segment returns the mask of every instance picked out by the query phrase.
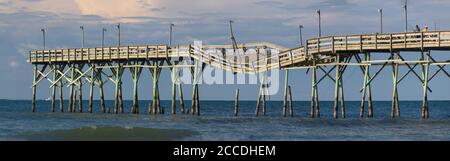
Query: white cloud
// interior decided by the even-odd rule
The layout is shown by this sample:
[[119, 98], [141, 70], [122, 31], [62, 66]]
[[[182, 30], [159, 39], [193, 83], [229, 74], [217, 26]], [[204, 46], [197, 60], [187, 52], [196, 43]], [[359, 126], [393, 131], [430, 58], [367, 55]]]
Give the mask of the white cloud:
[[17, 61], [13, 60], [12, 59], [9, 63], [9, 65], [11, 68], [15, 68], [19, 67], [19, 63]]

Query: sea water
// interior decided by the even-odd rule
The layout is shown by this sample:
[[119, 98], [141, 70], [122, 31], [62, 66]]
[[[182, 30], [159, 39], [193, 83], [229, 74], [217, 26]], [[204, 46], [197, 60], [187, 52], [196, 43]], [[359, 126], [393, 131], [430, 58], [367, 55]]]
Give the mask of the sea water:
[[[64, 113], [59, 113], [59, 101], [56, 102], [56, 113], [51, 113], [51, 101], [37, 101], [37, 113], [31, 113], [31, 101], [25, 100], [0, 100], [0, 140], [65, 140], [64, 136], [72, 133], [71, 140], [107, 140], [111, 138], [115, 140], [144, 140], [239, 140], [247, 141], [262, 140], [276, 141], [281, 140], [428, 140], [450, 140], [450, 101], [429, 101], [430, 120], [421, 119], [421, 101], [400, 101], [401, 118], [391, 119], [391, 101], [373, 101], [374, 118], [359, 118], [360, 102], [356, 101], [349, 101], [345, 103], [347, 118], [332, 119], [332, 112], [333, 102], [327, 101], [320, 102], [321, 118], [310, 118], [310, 102], [299, 101], [293, 102], [294, 108], [294, 117], [282, 117], [283, 101], [268, 101], [266, 116], [260, 112], [260, 117], [255, 117], [256, 101], [239, 101], [239, 117], [234, 117], [234, 101], [200, 101], [201, 116], [195, 116], [191, 114], [181, 114], [177, 103], [177, 115], [171, 115], [170, 101], [161, 101], [161, 105], [165, 110], [165, 115], [149, 115], [147, 111], [150, 101], [140, 101], [140, 115], [129, 114], [132, 106], [132, 101], [124, 101], [125, 114], [100, 113], [99, 101], [94, 101], [94, 113], [88, 113], [88, 101], [83, 101], [83, 113], [67, 113], [67, 101], [64, 102]], [[136, 130], [132, 133], [124, 133], [123, 130], [140, 129], [146, 128], [152, 132], [142, 132]], [[106, 106], [112, 109], [114, 101], [106, 101]], [[185, 101], [185, 109], [190, 109], [191, 101]], [[66, 134], [61, 137], [56, 135], [61, 133], [66, 129]], [[29, 137], [38, 134], [48, 137]], [[115, 137], [117, 133], [123, 133], [119, 138]], [[103, 127], [118, 128], [115, 130], [107, 129]], [[179, 135], [169, 135], [175, 132]], [[88, 133], [93, 135], [81, 136]], [[176, 130], [172, 132], [163, 130]], [[80, 131], [69, 131], [76, 129]]]

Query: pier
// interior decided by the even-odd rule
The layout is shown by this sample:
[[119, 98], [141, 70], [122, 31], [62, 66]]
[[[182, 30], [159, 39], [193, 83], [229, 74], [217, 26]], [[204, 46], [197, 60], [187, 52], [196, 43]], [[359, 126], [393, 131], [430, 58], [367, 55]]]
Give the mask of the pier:
[[[115, 86], [113, 114], [124, 113], [122, 85], [122, 76], [124, 72], [131, 72], [133, 87], [133, 105], [130, 111], [134, 114], [139, 114], [138, 92], [140, 76], [145, 73], [152, 75], [153, 85], [151, 103], [146, 112], [150, 114], [165, 114], [160, 102], [159, 87], [159, 79], [161, 74], [171, 74], [173, 78], [177, 78], [180, 69], [190, 69], [192, 74], [192, 102], [189, 108], [184, 102], [182, 84], [173, 81], [171, 89], [172, 95], [171, 114], [176, 114], [178, 104], [180, 113], [189, 113], [193, 115], [200, 115], [201, 109], [199, 94], [199, 82], [203, 69], [207, 66], [235, 73], [264, 75], [271, 70], [284, 70], [287, 78], [290, 70], [308, 70], [312, 77], [311, 88], [311, 110], [310, 117], [320, 117], [319, 92], [318, 85], [326, 79], [330, 79], [335, 85], [334, 93], [333, 118], [346, 117], [343, 75], [348, 67], [360, 68], [361, 74], [361, 79], [364, 83], [360, 90], [361, 98], [360, 117], [373, 117], [372, 92], [371, 85], [382, 70], [392, 69], [392, 103], [391, 114], [393, 118], [400, 117], [401, 111], [398, 94], [398, 85], [409, 75], [413, 75], [423, 87], [422, 110], [418, 109], [424, 119], [429, 119], [428, 93], [433, 91], [428, 85], [438, 73], [443, 73], [450, 78], [450, 74], [444, 68], [450, 64], [450, 60], [438, 60], [432, 57], [432, 51], [450, 51], [450, 31], [432, 31], [428, 32], [414, 32], [379, 34], [333, 36], [321, 37], [307, 40], [305, 45], [290, 49], [272, 43], [264, 42], [242, 44], [220, 45], [205, 45], [199, 46], [194, 44], [182, 45], [161, 44], [128, 46], [116, 46], [92, 48], [76, 48], [45, 50], [34, 50], [29, 52], [29, 61], [33, 66], [34, 74], [32, 86], [32, 112], [36, 112], [36, 87], [44, 80], [50, 81], [52, 108], [55, 113], [56, 103], [56, 90], [59, 89], [59, 111], [76, 112], [84, 112], [82, 101], [83, 95], [82, 90], [87, 86], [89, 90], [89, 102], [87, 111], [92, 113], [94, 90], [98, 90], [100, 97], [100, 112], [108, 112], [105, 106], [103, 85], [107, 82], [112, 82]], [[264, 79], [260, 84], [259, 94], [256, 102], [255, 115], [266, 114], [266, 85]], [[293, 116], [292, 95], [289, 84], [294, 83], [285, 79], [284, 90], [283, 117], [289, 112], [289, 116]], [[64, 86], [69, 89], [68, 104], [64, 106], [62, 93]], [[415, 60], [407, 60], [403, 58], [404, 52], [418, 55], [419, 59]], [[246, 53], [231, 56], [225, 56], [226, 51], [238, 50]], [[235, 99], [235, 115], [238, 116], [238, 102], [239, 92], [237, 88]], [[385, 59], [372, 59], [373, 55], [383, 55]], [[398, 72], [400, 67], [406, 68], [407, 72], [402, 74]], [[164, 68], [170, 69], [171, 73], [161, 73]], [[77, 100], [76, 91], [78, 91], [78, 107], [74, 107]], [[435, 71], [431, 72], [430, 67], [435, 67]], [[176, 101], [178, 89], [179, 103]], [[214, 55], [210, 51], [216, 51]]]

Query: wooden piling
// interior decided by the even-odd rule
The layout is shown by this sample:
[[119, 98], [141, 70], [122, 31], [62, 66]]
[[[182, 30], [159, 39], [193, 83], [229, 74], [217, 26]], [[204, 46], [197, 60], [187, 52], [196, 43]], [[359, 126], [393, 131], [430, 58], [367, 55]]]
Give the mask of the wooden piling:
[[[398, 94], [397, 90], [398, 76], [398, 63], [393, 62], [392, 66], [393, 70], [393, 91], [392, 100], [391, 117], [394, 118], [397, 116], [398, 116], [398, 98], [397, 94]], [[391, 53], [392, 55], [395, 53]]]
[[293, 116], [293, 98], [291, 90], [291, 86], [288, 86], [289, 98], [289, 113], [292, 118]]
[[183, 93], [181, 81], [179, 85], [178, 83], [178, 88], [180, 103], [180, 109], [181, 113], [183, 113], [184, 115], [185, 111], [184, 102]]
[[343, 82], [343, 77], [342, 79], [343, 70], [341, 74], [340, 72], [340, 88], [341, 104], [341, 116], [342, 118], [346, 118], [346, 114], [345, 101], [344, 91]]
[[263, 99], [262, 102], [263, 100], [262, 105], [262, 113], [265, 117], [266, 113], [266, 94], [264, 91], [262, 98]]
[[[348, 66], [347, 65], [343, 65], [343, 67], [340, 72], [339, 75], [340, 80], [339, 78], [340, 89], [341, 103], [341, 116], [342, 118], [346, 118], [346, 114], [345, 101], [344, 90], [344, 86], [343, 75]], [[345, 63], [349, 63], [350, 62], [352, 57], [348, 57], [345, 61]]]
[[78, 92], [79, 91], [75, 90], [75, 95], [74, 93], [72, 104], [73, 102], [71, 112], [75, 113], [76, 111], [77, 99], [76, 98], [78, 94]]
[[286, 117], [287, 107], [288, 87], [289, 71], [290, 70], [286, 70], [285, 73], [285, 84], [284, 88], [285, 86], [284, 91], [285, 89], [283, 100], [283, 116]]
[[195, 81], [192, 89], [192, 91], [191, 106], [190, 111], [193, 116], [195, 114], [195, 110], [196, 96], [196, 88]]
[[93, 111], [93, 91], [95, 79], [96, 72], [95, 71], [95, 64], [92, 64], [91, 67], [91, 74], [90, 81], [89, 96], [89, 110], [88, 108], [89, 113], [92, 113]]
[[[121, 77], [119, 80], [119, 111], [120, 113], [124, 113], [123, 102], [122, 82]], [[139, 113], [138, 109], [136, 109], [136, 113]], [[122, 73], [121, 76], [122, 78]], [[116, 113], [117, 115], [117, 110]]]
[[174, 67], [173, 69], [172, 67], [172, 73], [171, 71], [172, 77], [172, 90], [171, 105], [171, 112], [172, 114], [176, 114], [176, 78], [177, 80], [175, 73], [176, 75], [177, 70], [178, 69]]
[[312, 73], [312, 95], [311, 102], [312, 100], [311, 107], [311, 117], [313, 118], [315, 117], [320, 118], [319, 102], [318, 89], [317, 72], [317, 67], [315, 62], [313, 62]]
[[260, 107], [260, 103], [262, 95], [262, 87], [263, 83], [261, 83], [258, 94], [257, 102], [255, 111], [255, 115], [258, 116], [259, 116]]
[[239, 94], [239, 89], [236, 89], [235, 99], [234, 108], [234, 115], [237, 116], [238, 116], [238, 108]]
[[152, 69], [151, 68], [151, 72], [153, 75], [153, 92], [152, 109], [152, 113], [155, 114], [159, 114], [160, 112], [158, 106], [158, 69], [157, 67]]
[[[364, 69], [364, 75], [363, 88], [361, 100], [360, 107], [360, 118], [363, 118], [364, 117], [365, 103], [366, 94], [367, 84], [366, 86], [368, 79], [368, 73], [367, 66], [365, 66]], [[367, 55], [366, 53], [366, 57], [367, 59]]]
[[263, 83], [262, 90], [262, 114], [265, 115], [266, 115], [266, 103], [267, 87], [267, 73], [265, 72], [263, 76], [264, 76], [263, 79], [264, 85]]
[[197, 83], [196, 87], [197, 85], [196, 92], [196, 102], [195, 107], [196, 105], [195, 110], [196, 108], [196, 113], [199, 117], [200, 113], [200, 108], [199, 93], [199, 86]]
[[75, 76], [74, 70], [75, 66], [75, 64], [71, 64], [70, 68], [71, 72], [71, 76], [69, 82], [69, 93], [68, 106], [68, 110], [66, 111], [71, 112], [72, 112], [73, 100], [74, 102], [73, 98], [74, 90], [74, 85], [73, 81]]
[[[372, 92], [369, 92], [369, 87], [367, 84], [370, 79], [369, 74], [369, 67], [368, 65], [364, 65], [366, 66], [360, 68], [364, 71], [364, 76], [363, 87], [362, 96], [360, 108], [360, 117], [363, 118], [364, 116], [366, 98], [366, 94], [368, 95]], [[370, 61], [370, 53], [364, 53], [365, 57], [365, 61]], [[369, 112], [368, 117], [370, 117], [371, 113], [371, 104], [369, 101], [368, 103], [368, 110]], [[370, 103], [370, 107], [369, 108], [369, 103]], [[360, 61], [359, 58], [358, 60]]]
[[[372, 96], [371, 86], [371, 82], [368, 82], [367, 89], [368, 105], [367, 104], [368, 110], [368, 117], [371, 118], [372, 118], [374, 114], [373, 113]], [[367, 71], [367, 81], [371, 80], [370, 79], [370, 66], [365, 66], [365, 67]], [[366, 53], [366, 61], [371, 61], [371, 53], [369, 52], [370, 53]]]
[[[51, 112], [55, 112], [55, 100], [56, 88], [56, 84], [54, 84], [52, 87], [51, 105]], [[56, 65], [52, 65], [53, 77], [53, 82], [51, 83], [56, 83], [55, 82], [57, 78], [57, 72]]]
[[[82, 111], [83, 106], [82, 99], [82, 90], [83, 82], [81, 77], [79, 80], [78, 78], [78, 99], [79, 103], [78, 104], [79, 108], [79, 112], [82, 113], [83, 109]], [[83, 70], [83, 66], [85, 65], [79, 65], [79, 70], [81, 71]], [[80, 75], [81, 74], [77, 74], [79, 75], [82, 77], [84, 77]]]
[[[423, 119], [427, 119], [429, 118], [428, 101], [428, 93], [427, 89], [428, 87], [429, 71], [430, 51], [428, 51], [427, 55], [426, 53], [426, 57], [425, 61], [428, 63], [422, 64], [422, 68], [423, 74], [422, 73], [423, 79], [423, 94], [422, 111], [422, 117]], [[424, 59], [423, 56], [423, 51], [422, 54], [422, 59]]]
[[[120, 69], [120, 65], [119, 68], [118, 68], [113, 72], [115, 76], [114, 75], [115, 79], [115, 89], [114, 106], [114, 113], [117, 114], [118, 114], [119, 106], [119, 99], [120, 83], [119, 81], [120, 77], [120, 71], [119, 73]], [[134, 114], [135, 114], [135, 111], [131, 112]]]
[[35, 112], [36, 110], [36, 91], [37, 83], [36, 85], [38, 78], [38, 67], [36, 63], [34, 66], [34, 67], [33, 85], [32, 86], [32, 112]]
[[311, 70], [312, 75], [311, 80], [311, 108], [310, 117], [313, 118], [314, 118], [316, 114], [315, 113], [315, 97], [316, 81], [317, 83], [316, 79], [316, 75], [315, 77], [316, 72], [316, 68], [315, 66], [311, 68], [312, 72]]
[[96, 69], [97, 74], [98, 72], [97, 79], [99, 88], [100, 102], [100, 111], [103, 113], [107, 112], [105, 110], [104, 92], [103, 87], [102, 73], [101, 75], [102, 69], [100, 68], [98, 69]]
[[[60, 108], [60, 112], [64, 112], [63, 109], [64, 104], [63, 103], [63, 84], [62, 79], [60, 79], [59, 84], [59, 93], [60, 97], [59, 98]], [[64, 70], [65, 66], [62, 66], [61, 70], [60, 68], [61, 71]], [[60, 75], [59, 73], [59, 77], [62, 77], [61, 73]]]
[[[315, 90], [315, 112], [316, 116], [314, 117], [320, 118], [320, 114], [319, 101], [318, 86], [319, 85], [316, 85]], [[318, 75], [316, 74], [315, 74], [316, 76]]]
[[158, 82], [156, 86], [156, 104], [157, 114], [164, 114], [164, 110], [163, 110], [160, 105], [160, 101], [159, 86], [159, 72], [158, 74], [158, 80], [157, 80]]
[[339, 91], [340, 75], [340, 54], [337, 53], [336, 56], [336, 68], [335, 85], [335, 95], [334, 99], [333, 114], [333, 118], [338, 118], [339, 95]]
[[[130, 68], [131, 74], [132, 74], [133, 84], [133, 103], [132, 110], [135, 114], [139, 112], [139, 109], [138, 92], [137, 86], [138, 86], [140, 76], [142, 68], [140, 67], [135, 66], [134, 68]], [[135, 62], [135, 65], [139, 64], [137, 63], [139, 62]], [[123, 112], [122, 110], [121, 112]]]

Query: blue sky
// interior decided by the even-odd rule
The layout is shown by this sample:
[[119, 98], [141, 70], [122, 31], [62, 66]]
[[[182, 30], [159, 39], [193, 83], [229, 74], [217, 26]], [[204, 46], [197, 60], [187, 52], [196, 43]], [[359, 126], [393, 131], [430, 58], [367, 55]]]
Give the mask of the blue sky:
[[[114, 24], [122, 23], [122, 41], [124, 45], [143, 44], [163, 44], [168, 42], [168, 25], [175, 22], [174, 37], [174, 44], [189, 44], [198, 39], [210, 44], [226, 44], [230, 43], [227, 23], [229, 19], [233, 19], [237, 43], [257, 42], [266, 41], [292, 48], [298, 46], [298, 24], [304, 25], [304, 39], [317, 36], [317, 9], [322, 10], [323, 35], [339, 35], [373, 33], [379, 31], [378, 9], [382, 8], [384, 12], [384, 32], [400, 32], [404, 31], [402, 0], [256, 0], [116, 0], [0, 0], [0, 53], [2, 57], [0, 61], [0, 99], [31, 99], [32, 66], [26, 62], [28, 50], [42, 48], [41, 28], [46, 28], [48, 32], [47, 47], [52, 48], [80, 47], [80, 24], [86, 27], [86, 47], [100, 46], [101, 28], [108, 28], [106, 44], [116, 44]], [[442, 0], [409, 0], [409, 25], [411, 29], [416, 23], [420, 26], [429, 25], [433, 30], [435, 25], [441, 30], [450, 30], [450, 1]], [[204, 100], [214, 100], [233, 99], [235, 87], [241, 88], [241, 100], [255, 100], [257, 95], [257, 85], [221, 85], [207, 86], [200, 86], [200, 97]], [[310, 75], [306, 75], [304, 71], [293, 71], [289, 79], [296, 100], [310, 100]], [[360, 71], [355, 68], [347, 70], [344, 79], [346, 100], [359, 100], [360, 96], [358, 92], [363, 80]], [[392, 91], [392, 81], [391, 68], [387, 68], [373, 84], [375, 100], [390, 100]], [[422, 91], [420, 82], [412, 75], [399, 86], [401, 100], [412, 100], [421, 99]], [[434, 92], [430, 94], [430, 99], [448, 100], [450, 88], [447, 77], [441, 73], [430, 85]], [[142, 77], [139, 91], [141, 99], [151, 99], [151, 80], [147, 70]], [[331, 100], [333, 96], [333, 83], [328, 80], [319, 86], [321, 100]], [[169, 71], [165, 71], [161, 83], [162, 99], [170, 99]], [[38, 99], [44, 99], [49, 97], [48, 83], [42, 83], [38, 89]], [[131, 98], [131, 79], [128, 72], [125, 76], [124, 98]], [[110, 82], [107, 86], [107, 99], [112, 99], [113, 86]], [[433, 52], [436, 58], [447, 59], [446, 52]], [[405, 57], [413, 59], [418, 58], [418, 53], [404, 53]], [[191, 86], [185, 86], [186, 95], [190, 94]], [[281, 92], [273, 99], [281, 99]], [[433, 66], [432, 71], [437, 70]], [[401, 73], [406, 72], [404, 68]], [[376, 57], [386, 57], [386, 55]]]

